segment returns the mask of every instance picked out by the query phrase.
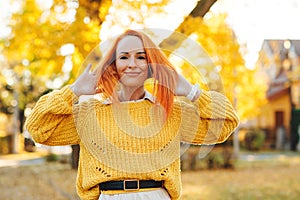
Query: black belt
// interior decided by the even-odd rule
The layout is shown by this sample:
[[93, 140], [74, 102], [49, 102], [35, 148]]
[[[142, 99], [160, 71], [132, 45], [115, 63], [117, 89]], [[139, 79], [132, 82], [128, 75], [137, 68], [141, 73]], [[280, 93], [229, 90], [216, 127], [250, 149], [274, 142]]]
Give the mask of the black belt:
[[163, 181], [145, 180], [125, 180], [123, 181], [112, 181], [104, 182], [99, 184], [100, 190], [137, 190], [145, 188], [158, 188], [163, 187]]

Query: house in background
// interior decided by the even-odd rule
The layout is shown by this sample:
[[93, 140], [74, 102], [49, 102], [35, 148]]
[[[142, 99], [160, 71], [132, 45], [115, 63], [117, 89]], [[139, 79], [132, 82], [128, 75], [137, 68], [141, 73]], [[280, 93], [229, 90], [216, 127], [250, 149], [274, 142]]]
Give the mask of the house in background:
[[267, 143], [272, 147], [281, 149], [289, 145], [291, 150], [295, 150], [297, 144], [299, 139], [298, 127], [300, 124], [300, 48], [300, 40], [264, 40], [259, 54], [259, 58], [257, 62], [257, 66], [261, 74], [263, 74], [268, 86], [268, 89], [266, 95], [268, 102], [262, 109], [260, 115], [257, 120], [257, 125], [266, 131], [266, 135]]

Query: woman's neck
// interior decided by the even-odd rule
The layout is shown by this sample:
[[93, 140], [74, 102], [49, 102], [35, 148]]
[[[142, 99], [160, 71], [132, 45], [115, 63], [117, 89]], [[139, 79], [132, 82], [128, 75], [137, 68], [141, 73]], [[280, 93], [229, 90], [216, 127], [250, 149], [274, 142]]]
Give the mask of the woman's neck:
[[143, 98], [145, 96], [145, 92], [144, 87], [140, 87], [136, 89], [128, 88], [122, 88], [119, 93], [118, 95], [121, 102], [124, 101], [138, 100]]

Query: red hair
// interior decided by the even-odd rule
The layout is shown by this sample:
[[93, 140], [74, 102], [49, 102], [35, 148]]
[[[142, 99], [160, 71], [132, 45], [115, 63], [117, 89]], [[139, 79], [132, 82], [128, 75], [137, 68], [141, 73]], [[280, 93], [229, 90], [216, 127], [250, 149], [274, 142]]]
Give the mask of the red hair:
[[153, 85], [153, 95], [155, 98], [155, 102], [163, 106], [168, 116], [172, 108], [174, 99], [174, 93], [176, 86], [178, 75], [175, 69], [166, 56], [158, 46], [144, 33], [133, 30], [128, 30], [124, 32], [124, 33], [117, 37], [108, 53], [103, 57], [97, 69], [98, 81], [98, 89], [101, 91], [104, 98], [109, 98], [114, 101], [118, 99], [115, 92], [117, 84], [119, 80], [119, 76], [117, 72], [115, 61], [116, 61], [116, 49], [118, 44], [120, 40], [127, 36], [135, 36], [141, 39], [143, 44], [147, 59], [148, 64], [152, 71]]

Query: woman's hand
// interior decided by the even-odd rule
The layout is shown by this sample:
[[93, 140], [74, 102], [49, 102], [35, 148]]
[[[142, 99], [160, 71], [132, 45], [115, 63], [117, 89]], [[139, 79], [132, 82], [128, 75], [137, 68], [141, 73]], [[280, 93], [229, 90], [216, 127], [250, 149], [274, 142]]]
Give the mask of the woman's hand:
[[175, 91], [175, 95], [178, 96], [187, 96], [191, 90], [193, 85], [187, 81], [185, 77], [184, 77], [180, 74], [178, 74], [178, 79], [177, 86]]
[[[186, 96], [186, 97], [192, 92], [193, 86], [189, 81], [187, 81], [185, 77], [180, 74], [178, 76], [177, 88], [176, 86], [175, 95], [178, 96]], [[198, 88], [196, 88], [195, 95], [191, 95], [193, 96], [192, 99], [189, 100], [194, 101], [200, 96], [201, 92], [202, 91]]]
[[77, 96], [86, 95], [92, 95], [96, 94], [97, 85], [97, 81], [98, 79], [96, 74], [94, 73], [96, 72], [90, 72], [92, 65], [90, 64], [89, 63], [84, 71], [76, 80], [70, 87], [70, 88]]

